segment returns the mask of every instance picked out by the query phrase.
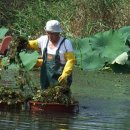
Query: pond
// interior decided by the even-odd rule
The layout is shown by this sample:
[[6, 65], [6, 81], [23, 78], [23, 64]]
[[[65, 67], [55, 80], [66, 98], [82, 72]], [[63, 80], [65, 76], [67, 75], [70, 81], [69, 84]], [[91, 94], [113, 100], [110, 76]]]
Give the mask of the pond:
[[75, 68], [74, 72], [74, 76], [73, 83], [71, 87], [73, 95], [79, 102], [79, 112], [70, 114], [71, 113], [53, 113], [49, 114], [45, 113], [37, 113], [31, 112], [28, 110], [24, 110], [15, 112], [9, 112], [1, 111], [0, 114], [0, 130], [129, 130], [130, 128], [130, 123], [129, 125], [130, 117], [130, 82], [129, 84], [130, 75], [128, 74], [114, 74], [113, 72], [105, 71], [99, 71], [91, 72], [93, 71], [84, 72], [76, 68]]

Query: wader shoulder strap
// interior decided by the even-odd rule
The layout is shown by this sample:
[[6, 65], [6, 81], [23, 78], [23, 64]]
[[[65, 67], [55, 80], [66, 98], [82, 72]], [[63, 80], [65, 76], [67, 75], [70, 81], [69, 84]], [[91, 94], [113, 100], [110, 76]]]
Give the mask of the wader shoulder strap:
[[46, 44], [46, 46], [43, 51], [43, 59], [45, 60], [47, 52], [47, 48], [49, 41], [49, 37]]
[[58, 53], [61, 46], [65, 40], [67, 38], [64, 38], [61, 42], [57, 50]]

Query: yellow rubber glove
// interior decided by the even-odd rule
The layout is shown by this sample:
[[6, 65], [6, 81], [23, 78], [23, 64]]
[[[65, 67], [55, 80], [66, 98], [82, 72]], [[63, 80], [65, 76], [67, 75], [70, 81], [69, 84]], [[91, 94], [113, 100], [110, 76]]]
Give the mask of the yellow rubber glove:
[[[39, 50], [38, 45], [38, 40], [29, 40], [28, 43], [28, 48], [35, 49], [35, 50]], [[35, 67], [41, 67], [43, 60], [42, 58], [38, 58], [37, 60], [37, 64], [36, 62]]]
[[28, 48], [34, 49], [36, 50], [40, 49], [38, 47], [38, 40], [29, 40], [28, 44]]
[[74, 65], [76, 61], [76, 60], [75, 56], [73, 52], [67, 52], [63, 55], [65, 56], [65, 60], [67, 61], [65, 65], [64, 69], [61, 76], [58, 78], [59, 83], [64, 86], [67, 82], [67, 78], [72, 72]]
[[42, 58], [38, 58], [37, 60], [37, 64], [36, 62], [35, 67], [41, 67], [42, 65], [43, 59]]

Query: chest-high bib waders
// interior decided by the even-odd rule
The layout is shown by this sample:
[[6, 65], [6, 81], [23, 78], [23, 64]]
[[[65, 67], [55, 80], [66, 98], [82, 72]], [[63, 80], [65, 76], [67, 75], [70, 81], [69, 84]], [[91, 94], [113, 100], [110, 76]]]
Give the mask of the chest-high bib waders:
[[[49, 42], [49, 38], [48, 40], [45, 48], [43, 52], [43, 62], [41, 68], [40, 79], [41, 87], [42, 89], [46, 89], [50, 86], [54, 86], [59, 84], [58, 81], [59, 76], [62, 74], [63, 70], [65, 65], [60, 63], [60, 59], [59, 50], [61, 46], [65, 40], [65, 37], [61, 42], [57, 50], [56, 49], [56, 53], [55, 55], [49, 54], [47, 52], [47, 47]], [[67, 85], [70, 86], [72, 82], [72, 75], [70, 75], [67, 80]]]

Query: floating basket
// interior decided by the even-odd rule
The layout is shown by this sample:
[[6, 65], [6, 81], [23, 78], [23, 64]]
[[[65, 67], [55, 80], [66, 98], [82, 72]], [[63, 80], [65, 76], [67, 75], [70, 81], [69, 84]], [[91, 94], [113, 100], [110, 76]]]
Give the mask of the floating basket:
[[31, 101], [29, 102], [30, 108], [30, 110], [33, 111], [37, 111], [41, 112], [39, 111], [44, 112], [66, 112], [69, 113], [67, 112], [72, 113], [80, 111], [79, 110], [78, 102], [76, 102], [73, 104], [68, 105], [56, 103], [47, 103], [39, 102]]

